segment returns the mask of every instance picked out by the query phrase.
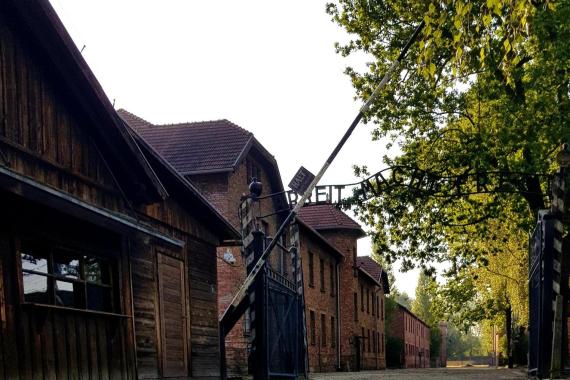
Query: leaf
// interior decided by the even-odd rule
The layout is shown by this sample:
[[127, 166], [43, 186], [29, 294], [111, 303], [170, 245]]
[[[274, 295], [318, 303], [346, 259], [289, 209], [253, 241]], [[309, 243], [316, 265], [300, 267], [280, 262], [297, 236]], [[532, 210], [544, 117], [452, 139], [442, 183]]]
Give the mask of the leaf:
[[507, 53], [511, 51], [511, 45], [509, 40], [507, 39], [506, 38], [503, 44], [504, 48]]
[[491, 16], [489, 14], [485, 14], [483, 17], [483, 23], [485, 27], [488, 27], [490, 25], [491, 21]]
[[429, 73], [431, 77], [434, 77], [435, 75], [436, 67], [434, 63], [430, 63], [429, 66]]

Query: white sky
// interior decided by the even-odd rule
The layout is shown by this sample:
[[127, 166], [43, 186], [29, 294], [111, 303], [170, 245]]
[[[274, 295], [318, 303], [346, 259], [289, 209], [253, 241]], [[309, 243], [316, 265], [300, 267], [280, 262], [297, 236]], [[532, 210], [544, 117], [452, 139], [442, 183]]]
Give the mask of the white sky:
[[[116, 108], [123, 108], [153, 123], [169, 123], [218, 119], [225, 118], [254, 133], [257, 138], [277, 159], [285, 186], [301, 165], [316, 173], [359, 110], [360, 103], [354, 101], [354, 90], [343, 70], [349, 62], [334, 52], [334, 42], [347, 40], [347, 36], [325, 13], [325, 1], [317, 0], [264, 1], [126, 0], [50, 0], [80, 50], [85, 45], [83, 55]], [[381, 157], [385, 152], [383, 144], [370, 141], [371, 126], [360, 125], [326, 174], [322, 184], [349, 183], [355, 181], [351, 165], [366, 164], [372, 172], [381, 169]], [[397, 273], [396, 287], [414, 296], [418, 273], [416, 269], [405, 274]], [[361, 239], [358, 248], [360, 255], [370, 254], [370, 239]], [[365, 60], [362, 56], [360, 62], [352, 61], [362, 68]]]

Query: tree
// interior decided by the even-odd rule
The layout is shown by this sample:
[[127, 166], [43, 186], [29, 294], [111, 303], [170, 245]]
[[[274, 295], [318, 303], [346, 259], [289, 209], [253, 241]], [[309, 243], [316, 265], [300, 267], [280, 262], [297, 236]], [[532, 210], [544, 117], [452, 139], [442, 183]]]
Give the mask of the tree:
[[[506, 290], [501, 296], [511, 304], [523, 299], [523, 293], [513, 290], [522, 278], [506, 273], [512, 280], [501, 278], [504, 271], [497, 272], [506, 255], [521, 256], [520, 248], [507, 253], [501, 248], [511, 241], [523, 241], [534, 224], [538, 210], [545, 207], [549, 173], [553, 173], [556, 148], [570, 135], [570, 29], [570, 1], [518, 1], [496, 0], [474, 1], [451, 0], [431, 1], [412, 0], [373, 2], [339, 0], [326, 6], [334, 21], [349, 32], [352, 39], [337, 46], [337, 51], [344, 56], [362, 52], [371, 57], [367, 72], [359, 72], [350, 67], [346, 68], [359, 98], [366, 100], [421, 18], [427, 23], [419, 42], [413, 46], [398, 78], [381, 93], [364, 119], [373, 125], [372, 139], [387, 141], [387, 147], [397, 142], [402, 153], [396, 157], [383, 157], [383, 164], [415, 167], [444, 176], [463, 176], [489, 172], [529, 173], [524, 176], [507, 178], [501, 192], [460, 196], [448, 193], [429, 197], [404, 187], [391, 188], [372, 200], [364, 201], [354, 198], [352, 204], [363, 221], [374, 228], [373, 241], [390, 261], [400, 258], [405, 269], [420, 265], [433, 272], [432, 262], [451, 262], [451, 269], [445, 273], [450, 280], [439, 293], [439, 298], [453, 301], [455, 316], [474, 323], [488, 316], [486, 312], [500, 313], [502, 308], [493, 303], [491, 295]], [[356, 175], [367, 176], [367, 167], [356, 167]], [[499, 186], [498, 178], [487, 178], [489, 187]], [[523, 274], [526, 268], [522, 267], [515, 275]], [[493, 270], [501, 275], [490, 275]]]
[[432, 298], [429, 290], [433, 285], [434, 279], [423, 272], [420, 272], [415, 292], [415, 297], [412, 303], [411, 311], [431, 327], [437, 327], [437, 321], [433, 320], [432, 309]]

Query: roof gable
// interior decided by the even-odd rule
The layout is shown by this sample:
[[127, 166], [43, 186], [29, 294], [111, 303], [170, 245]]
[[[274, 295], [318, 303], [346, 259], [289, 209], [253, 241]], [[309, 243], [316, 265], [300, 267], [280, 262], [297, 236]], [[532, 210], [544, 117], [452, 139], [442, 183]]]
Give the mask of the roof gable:
[[240, 161], [242, 156], [252, 142], [253, 134], [225, 119], [209, 121], [162, 125], [155, 125], [121, 108], [118, 112], [128, 125], [132, 128], [179, 172], [183, 175], [187, 175], [228, 171], [232, 171]]
[[300, 217], [310, 226], [317, 230], [352, 230], [358, 232], [360, 236], [364, 236], [365, 234], [360, 225], [347, 215], [332, 204], [314, 204], [304, 206], [299, 213]]
[[389, 294], [390, 292], [389, 283], [387, 273], [383, 269], [380, 264], [373, 259], [369, 256], [357, 256], [357, 268], [365, 273], [375, 281], [378, 285], [382, 286], [385, 294]]
[[164, 199], [167, 193], [114, 109], [94, 75], [70, 37], [56, 13], [47, 0], [31, 0], [27, 1], [7, 0], [2, 2], [0, 10], [9, 19], [14, 20], [15, 29], [33, 49], [36, 59], [57, 82], [74, 112], [81, 114], [83, 128], [93, 139], [126, 194], [134, 201], [146, 203]]

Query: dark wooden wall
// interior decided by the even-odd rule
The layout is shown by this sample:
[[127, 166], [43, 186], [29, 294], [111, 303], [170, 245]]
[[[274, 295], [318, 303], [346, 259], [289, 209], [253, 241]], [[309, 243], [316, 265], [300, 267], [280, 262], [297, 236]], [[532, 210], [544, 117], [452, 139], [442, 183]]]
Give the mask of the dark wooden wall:
[[[186, 246], [178, 252], [169, 250], [142, 236], [127, 238], [117, 252], [117, 261], [121, 264], [123, 313], [133, 318], [117, 318], [54, 310], [44, 313], [21, 306], [13, 288], [16, 282], [14, 267], [15, 254], [9, 243], [12, 236], [5, 233], [0, 242], [0, 304], [0, 379], [35, 378], [125, 379], [135, 377], [154, 378], [172, 374], [180, 375], [182, 369], [189, 375], [201, 377], [219, 376], [219, 355], [216, 293], [216, 246], [220, 240], [181, 199], [170, 199], [150, 205], [133, 205], [138, 218], [161, 232], [186, 242]], [[97, 126], [89, 125], [62, 87], [38, 46], [21, 34], [15, 23], [0, 12], [0, 165], [43, 184], [60, 190], [93, 205], [116, 212], [133, 215], [133, 210], [128, 207], [109, 166], [88, 132]], [[185, 311], [182, 328], [186, 329], [185, 346], [171, 340], [169, 328], [181, 330], [175, 321], [169, 321], [165, 316], [173, 305], [161, 303], [159, 296], [161, 290], [160, 273], [166, 274], [173, 265], [170, 259], [179, 260], [183, 272], [178, 305]], [[157, 254], [160, 250], [168, 258], [159, 263]], [[176, 355], [167, 355], [170, 349]]]
[[[87, 223], [82, 223], [37, 205], [32, 205], [10, 194], [0, 191], [0, 207], [4, 211], [0, 226], [0, 302], [1, 329], [0, 340], [0, 379], [135, 379], [135, 366], [131, 339], [132, 331], [131, 324], [129, 272], [120, 237], [96, 227], [89, 229]], [[117, 254], [112, 257], [116, 270], [115, 291], [121, 295], [115, 315], [106, 315], [66, 309], [60, 309], [22, 304], [20, 298], [19, 279], [21, 275], [17, 261], [16, 242], [19, 236], [29, 236], [30, 234], [49, 237], [59, 243], [77, 248], [81, 245], [93, 251], [109, 252], [109, 248]]]
[[29, 41], [23, 40], [4, 16], [0, 13], [0, 152], [0, 164], [20, 173], [37, 179], [41, 182], [64, 191], [90, 203], [114, 210], [123, 210], [124, 206], [114, 180], [102, 157], [86, 132], [87, 122], [73, 112], [74, 107], [66, 97], [65, 90], [58, 86], [57, 77], [50, 72], [48, 64], [38, 65], [43, 58]]
[[193, 240], [187, 240], [188, 276], [190, 284], [191, 355], [192, 365], [191, 372], [192, 376], [205, 377], [219, 377], [219, 341], [217, 296], [216, 247]]

